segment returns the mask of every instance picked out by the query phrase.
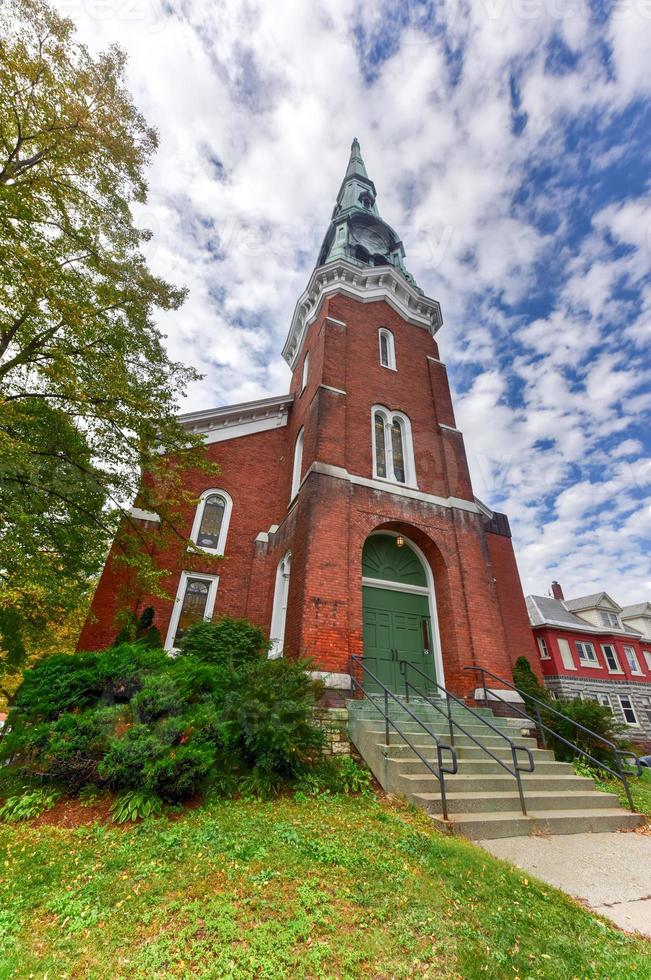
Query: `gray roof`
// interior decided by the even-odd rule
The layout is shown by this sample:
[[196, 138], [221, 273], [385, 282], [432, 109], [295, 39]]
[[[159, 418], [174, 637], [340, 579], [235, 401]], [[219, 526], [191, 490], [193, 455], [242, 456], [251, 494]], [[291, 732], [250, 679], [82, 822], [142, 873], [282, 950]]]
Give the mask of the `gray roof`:
[[637, 616], [651, 616], [651, 602], [643, 602], [623, 607], [621, 613], [621, 618], [631, 618]]
[[618, 610], [622, 608], [604, 591], [599, 593], [591, 594], [573, 599], [569, 599], [564, 601], [567, 609], [572, 610], [576, 610], [596, 608], [601, 603], [604, 598], [608, 599]]
[[[612, 628], [607, 627], [601, 628], [589, 623], [566, 608], [568, 603], [546, 596], [528, 595], [526, 601], [531, 626], [554, 625], [589, 633], [602, 634], [607, 633], [612, 634]], [[630, 628], [622, 631], [622, 635], [639, 635], [638, 631]], [[581, 608], [589, 608], [588, 605]], [[597, 596], [605, 595], [601, 593]]]
[[574, 627], [585, 625], [584, 621], [567, 610], [563, 602], [548, 596], [537, 596], [531, 595], [526, 597], [527, 606], [529, 613], [531, 625], [541, 625], [552, 622], [558, 624], [562, 624]]

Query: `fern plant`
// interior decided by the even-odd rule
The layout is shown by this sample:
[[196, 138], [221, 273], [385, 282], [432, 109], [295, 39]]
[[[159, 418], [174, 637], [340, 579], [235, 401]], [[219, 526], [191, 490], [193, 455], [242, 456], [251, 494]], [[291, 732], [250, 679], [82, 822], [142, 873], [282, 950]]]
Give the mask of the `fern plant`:
[[162, 800], [157, 795], [145, 790], [131, 790], [121, 794], [112, 805], [111, 810], [113, 821], [120, 824], [130, 821], [134, 822], [138, 819], [146, 819], [150, 817], [159, 816], [162, 812]]
[[37, 817], [54, 806], [58, 799], [60, 794], [50, 789], [36, 789], [8, 798], [0, 809], [0, 820], [7, 822], [16, 822], [33, 819]]

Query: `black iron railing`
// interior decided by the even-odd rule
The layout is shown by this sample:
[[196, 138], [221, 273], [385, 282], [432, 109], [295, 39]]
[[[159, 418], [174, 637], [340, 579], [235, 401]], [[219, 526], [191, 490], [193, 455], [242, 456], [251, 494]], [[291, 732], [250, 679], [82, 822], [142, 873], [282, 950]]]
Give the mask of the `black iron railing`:
[[[443, 819], [448, 821], [448, 813], [445, 782], [445, 775], [454, 775], [459, 770], [455, 748], [443, 742], [435, 731], [418, 717], [373, 673], [364, 665], [360, 656], [350, 656], [350, 672], [353, 688], [362, 694], [383, 717], [385, 730], [385, 745], [390, 746], [390, 728], [404, 741], [430, 773], [437, 778], [440, 787], [441, 803]], [[435, 743], [437, 756], [437, 768], [421, 753], [394, 718], [390, 718], [389, 703], [390, 699], [398, 705]], [[363, 676], [367, 675], [381, 690], [382, 705], [365, 689], [363, 683], [356, 678], [354, 669], [357, 664], [362, 668]], [[450, 752], [450, 763], [445, 765], [443, 759], [443, 752]]]
[[[543, 747], [547, 747], [546, 733], [562, 743], [574, 753], [579, 753], [600, 768], [622, 781], [631, 812], [636, 812], [623, 760], [628, 758], [634, 760], [635, 771], [632, 775], [640, 776], [643, 772], [638, 757], [634, 752], [620, 749], [615, 743], [571, 718], [552, 706], [519, 688], [517, 686], [483, 667], [468, 666], [463, 669], [481, 674], [481, 688], [487, 705], [492, 698], [506, 704], [522, 718], [531, 723], [538, 730]], [[610, 750], [615, 761], [614, 768], [599, 760], [575, 743], [571, 742], [542, 720], [542, 711], [548, 712], [569, 723], [592, 739], [600, 742]], [[525, 705], [531, 703], [535, 717], [531, 717], [523, 708], [511, 701], [506, 701], [495, 688], [490, 688], [490, 699], [486, 686], [487, 675], [521, 696]]]
[[[399, 669], [404, 681], [405, 689], [405, 697], [408, 702], [410, 689], [418, 696], [425, 699], [429, 704], [447, 718], [451, 743], [454, 747], [454, 727], [460, 731], [515, 779], [519, 796], [522, 813], [526, 816], [527, 812], [521, 777], [521, 773], [533, 773], [535, 766], [533, 755], [527, 746], [517, 745], [511, 737], [450, 692], [411, 662], [400, 660]], [[511, 751], [512, 769], [508, 764], [453, 717], [452, 710], [453, 702], [460, 705], [490, 731], [507, 742]], [[407, 675], [409, 670], [416, 672], [426, 681], [425, 692], [431, 684], [445, 696], [445, 709], [410, 681]], [[518, 755], [519, 751], [527, 755], [528, 766], [522, 766]]]

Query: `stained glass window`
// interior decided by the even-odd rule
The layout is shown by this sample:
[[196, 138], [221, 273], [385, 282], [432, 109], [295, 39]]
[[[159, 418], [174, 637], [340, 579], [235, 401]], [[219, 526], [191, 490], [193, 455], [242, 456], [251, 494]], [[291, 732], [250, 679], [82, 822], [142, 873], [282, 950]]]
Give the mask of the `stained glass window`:
[[376, 413], [374, 425], [375, 429], [376, 465], [376, 475], [383, 478], [387, 477], [386, 458], [385, 435], [385, 422], [383, 417], [380, 413]]
[[210, 582], [206, 580], [188, 577], [186, 585], [186, 589], [180, 613], [173, 645], [176, 647], [182, 638], [186, 630], [194, 623], [203, 619], [210, 589]]
[[212, 494], [204, 500], [201, 522], [197, 538], [197, 543], [200, 547], [217, 550], [219, 545], [219, 539], [225, 511], [225, 501], [223, 497], [217, 494]]
[[405, 483], [405, 469], [402, 424], [398, 419], [394, 419], [391, 429], [392, 456], [394, 479], [398, 482]]

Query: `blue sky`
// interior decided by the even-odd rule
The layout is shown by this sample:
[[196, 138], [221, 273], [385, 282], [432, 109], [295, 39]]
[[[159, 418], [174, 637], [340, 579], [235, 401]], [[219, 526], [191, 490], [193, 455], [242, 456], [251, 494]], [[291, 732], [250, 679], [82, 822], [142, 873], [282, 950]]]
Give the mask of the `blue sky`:
[[545, 593], [552, 578], [560, 579], [568, 596], [605, 588], [623, 604], [651, 597], [651, 274], [651, 0], [489, 0], [358, 4], [341, 0], [250, 0], [58, 0], [94, 49], [117, 40], [130, 55], [129, 82], [137, 102], [160, 133], [160, 149], [150, 174], [150, 198], [137, 220], [154, 231], [148, 257], [155, 271], [191, 289], [186, 306], [161, 320], [172, 356], [195, 365], [205, 374], [183, 407], [192, 409], [283, 393], [290, 377], [280, 354], [295, 303], [309, 277], [343, 172], [351, 139], [358, 136], [382, 214], [403, 236], [408, 267], [428, 294], [441, 302], [445, 323], [438, 337], [453, 382], [458, 423], [465, 433], [476, 494], [510, 516], [525, 590]]

